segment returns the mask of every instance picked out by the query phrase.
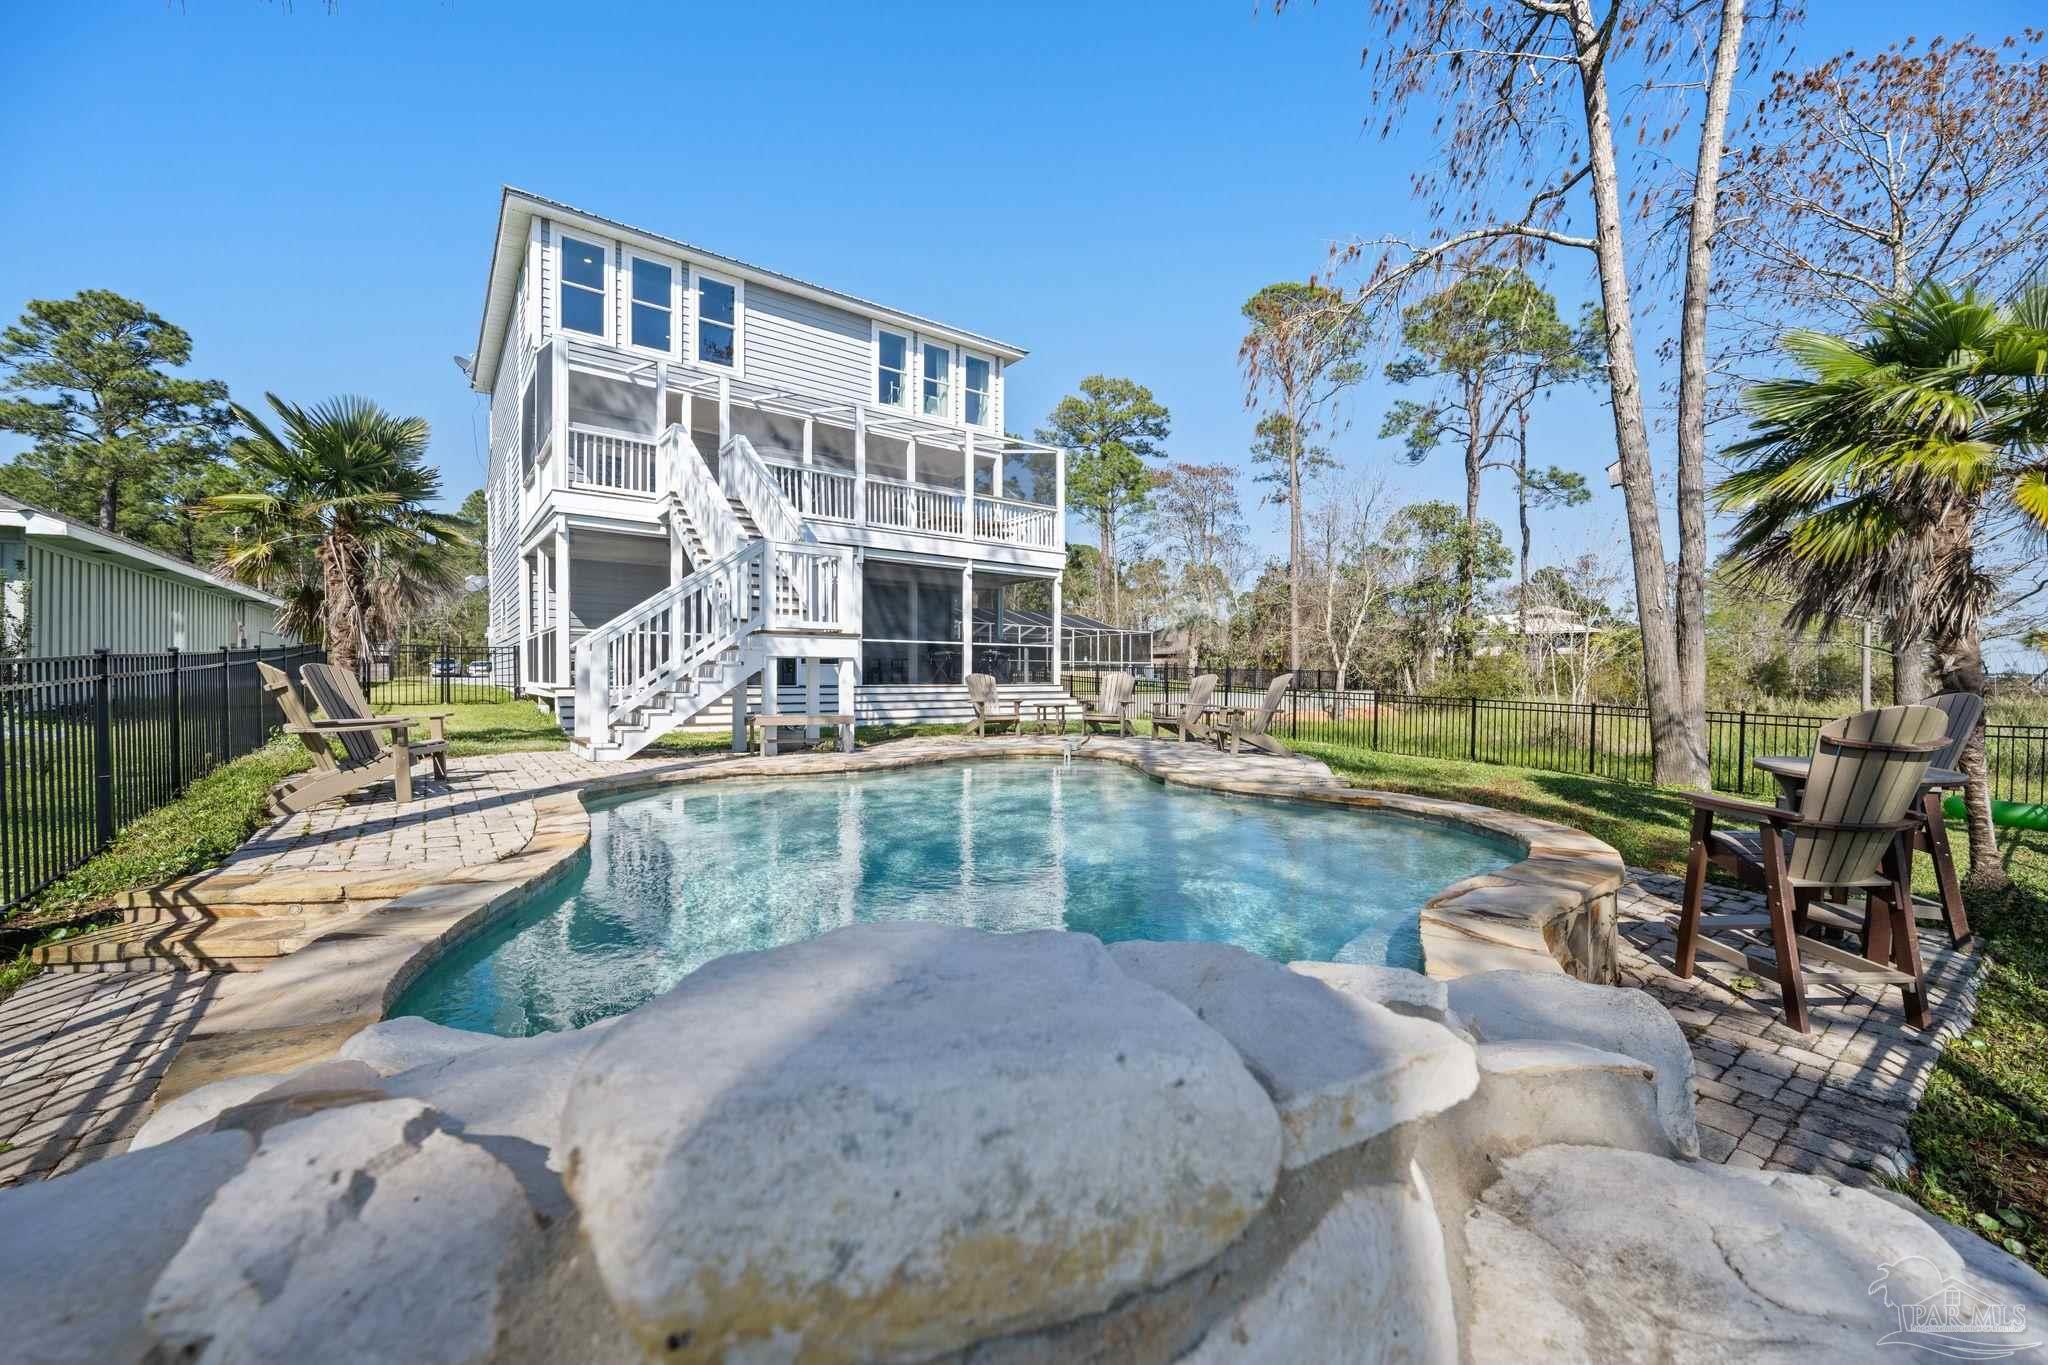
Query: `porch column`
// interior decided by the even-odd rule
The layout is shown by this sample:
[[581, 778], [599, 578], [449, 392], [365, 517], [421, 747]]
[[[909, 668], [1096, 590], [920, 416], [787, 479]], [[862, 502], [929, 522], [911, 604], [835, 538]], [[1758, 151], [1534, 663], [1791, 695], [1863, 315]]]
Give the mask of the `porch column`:
[[[842, 715], [857, 716], [856, 704], [855, 660], [843, 657], [837, 663], [837, 711]], [[852, 753], [855, 746], [855, 725], [849, 725], [839, 728], [839, 746], [842, 752]]]
[[963, 565], [962, 572], [962, 670], [963, 682], [966, 674], [973, 672], [973, 599], [974, 595], [973, 568], [971, 561]]
[[866, 504], [866, 448], [865, 405], [855, 403], [853, 425], [854, 449], [854, 499], [853, 518], [856, 525], [867, 525]]
[[974, 432], [970, 429], [965, 434], [962, 451], [964, 472], [963, 489], [963, 508], [964, 522], [962, 533], [969, 537], [979, 538], [975, 506], [975, 491], [977, 451]]
[[719, 443], [721, 453], [732, 437], [731, 418], [731, 381], [728, 375], [720, 375], [718, 381]]
[[534, 565], [532, 556], [523, 552], [519, 555], [517, 595], [518, 611], [517, 628], [513, 637], [516, 645], [515, 676], [522, 692], [531, 684], [528, 642], [532, 633], [532, 616], [531, 611]]
[[574, 686], [572, 640], [570, 537], [565, 521], [558, 521], [555, 539], [554, 564], [554, 589], [558, 632], [556, 686]]
[[1062, 682], [1063, 612], [1062, 590], [1063, 586], [1063, 574], [1053, 577], [1051, 589], [1051, 644], [1050, 653], [1051, 681], [1055, 686]]

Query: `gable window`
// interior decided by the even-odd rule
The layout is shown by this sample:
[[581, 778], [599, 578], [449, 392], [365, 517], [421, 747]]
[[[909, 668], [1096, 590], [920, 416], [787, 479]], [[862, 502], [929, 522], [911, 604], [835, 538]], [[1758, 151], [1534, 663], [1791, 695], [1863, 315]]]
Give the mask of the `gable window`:
[[674, 271], [668, 264], [633, 255], [630, 259], [630, 294], [629, 335], [632, 346], [666, 354], [672, 352]]
[[945, 346], [927, 342], [923, 347], [922, 410], [924, 415], [944, 419], [951, 417], [951, 350]]
[[909, 346], [907, 336], [879, 329], [876, 334], [876, 402], [887, 406], [906, 407], [908, 398], [907, 377]]
[[696, 354], [700, 363], [736, 368], [738, 352], [738, 289], [735, 283], [698, 272], [697, 280], [697, 301]]
[[560, 257], [561, 267], [560, 303], [562, 328], [601, 337], [605, 335], [606, 249], [602, 246], [565, 235], [561, 239]]
[[963, 361], [964, 389], [964, 420], [969, 426], [982, 427], [991, 426], [993, 417], [992, 390], [993, 365], [989, 360], [968, 354]]

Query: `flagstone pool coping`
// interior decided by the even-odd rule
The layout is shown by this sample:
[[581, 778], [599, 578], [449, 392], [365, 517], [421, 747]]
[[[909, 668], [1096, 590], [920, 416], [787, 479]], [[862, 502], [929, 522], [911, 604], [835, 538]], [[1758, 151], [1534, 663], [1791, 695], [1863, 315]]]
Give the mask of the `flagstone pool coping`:
[[162, 1078], [157, 1104], [219, 1079], [285, 1071], [332, 1055], [348, 1037], [378, 1020], [432, 961], [573, 869], [589, 838], [588, 800], [693, 783], [882, 770], [993, 758], [1078, 758], [1122, 763], [1164, 783], [1248, 798], [1304, 801], [1391, 812], [1504, 836], [1524, 848], [1521, 862], [1453, 883], [1422, 906], [1420, 927], [1427, 976], [1444, 980], [1497, 969], [1560, 971], [1583, 980], [1614, 983], [1617, 965], [1617, 898], [1626, 870], [1613, 847], [1567, 826], [1478, 805], [1349, 787], [1316, 760], [1223, 754], [1207, 746], [1144, 739], [1048, 737], [910, 739], [863, 751], [724, 758], [691, 765], [633, 766], [533, 795], [533, 833], [516, 853], [468, 868], [368, 873], [273, 871], [206, 874], [165, 891], [182, 905], [203, 904], [206, 896], [248, 902], [342, 905], [325, 932], [262, 971], [235, 978], [209, 1006]]

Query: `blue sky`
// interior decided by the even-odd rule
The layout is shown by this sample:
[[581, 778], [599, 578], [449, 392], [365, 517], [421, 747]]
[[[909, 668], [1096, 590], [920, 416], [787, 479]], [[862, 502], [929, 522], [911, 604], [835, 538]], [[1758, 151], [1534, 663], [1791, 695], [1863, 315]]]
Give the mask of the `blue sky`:
[[[1240, 302], [1262, 284], [1319, 270], [1332, 242], [1359, 233], [1421, 230], [1406, 176], [1430, 150], [1419, 136], [1381, 142], [1358, 63], [1364, 7], [1337, 3], [1255, 14], [1248, 0], [1164, 5], [534, 5], [509, 0], [273, 6], [238, 0], [108, 0], [17, 8], [0, 59], [0, 121], [10, 143], [0, 175], [10, 245], [0, 256], [0, 313], [11, 319], [25, 301], [102, 285], [139, 298], [195, 335], [195, 371], [224, 379], [244, 402], [269, 389], [301, 401], [352, 391], [430, 419], [451, 502], [483, 481], [484, 411], [449, 358], [473, 348], [500, 184], [509, 182], [765, 265], [1018, 342], [1034, 353], [1011, 374], [1010, 425], [1024, 430], [1087, 373], [1129, 374], [1172, 408], [1176, 458], [1242, 463], [1252, 424], [1236, 362]], [[1599, 474], [1613, 452], [1606, 411], [1586, 396], [1550, 403], [1535, 426], [1536, 458], [1587, 473], [1600, 494], [1588, 507], [1541, 518], [1537, 559], [1620, 543], [1620, 504]], [[1390, 392], [1376, 383], [1357, 393], [1335, 450], [1353, 475], [1381, 471], [1407, 496], [1463, 496], [1450, 453], [1411, 469], [1375, 433]], [[1821, 4], [1797, 40], [1802, 56], [1873, 49], [1926, 24], [1924, 5]], [[2014, 30], [2032, 6], [1988, 2], [1969, 7], [1979, 34]], [[1560, 262], [1552, 284], [1573, 305], [1589, 284], [1577, 260]], [[1283, 546], [1278, 512], [1254, 505], [1247, 508], [1263, 548]], [[1497, 480], [1485, 510], [1512, 528], [1512, 490]]]

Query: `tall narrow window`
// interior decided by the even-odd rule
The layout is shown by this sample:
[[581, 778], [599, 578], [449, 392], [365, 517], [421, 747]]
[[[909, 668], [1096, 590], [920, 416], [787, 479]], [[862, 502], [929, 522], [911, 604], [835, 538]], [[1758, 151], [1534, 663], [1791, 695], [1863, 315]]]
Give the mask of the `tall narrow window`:
[[982, 427], [991, 425], [993, 414], [991, 387], [992, 368], [991, 361], [968, 354], [964, 359], [964, 419], [968, 425]]
[[597, 336], [605, 336], [605, 286], [606, 272], [605, 247], [564, 235], [561, 240], [561, 284], [560, 293], [561, 327]]
[[736, 367], [737, 349], [737, 292], [735, 284], [704, 275], [700, 271], [698, 279], [697, 358], [702, 363], [730, 367]]
[[631, 306], [630, 311], [630, 339], [635, 347], [666, 353], [672, 350], [673, 269], [665, 264], [635, 256], [630, 261]]
[[924, 415], [944, 419], [950, 418], [951, 350], [944, 346], [926, 342], [923, 348], [924, 371], [922, 382], [922, 411]]
[[908, 340], [902, 335], [887, 331], [877, 331], [877, 373], [876, 402], [889, 406], [905, 406], [907, 402], [907, 380]]

